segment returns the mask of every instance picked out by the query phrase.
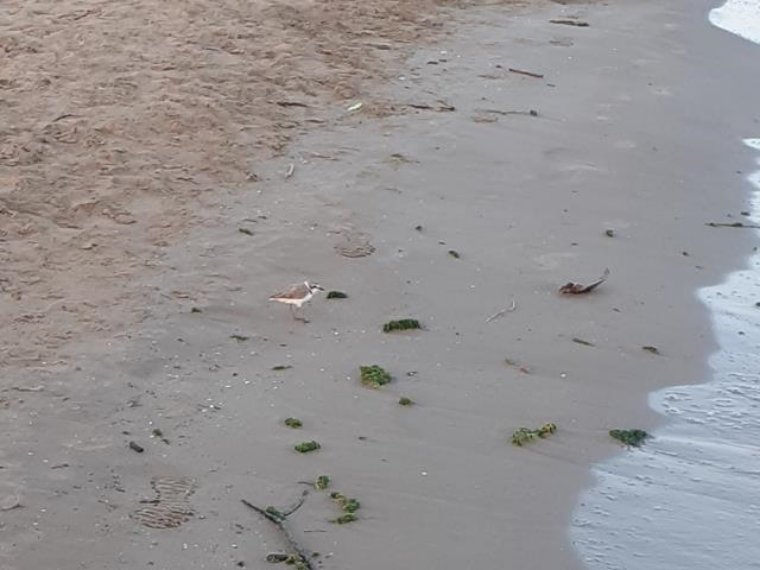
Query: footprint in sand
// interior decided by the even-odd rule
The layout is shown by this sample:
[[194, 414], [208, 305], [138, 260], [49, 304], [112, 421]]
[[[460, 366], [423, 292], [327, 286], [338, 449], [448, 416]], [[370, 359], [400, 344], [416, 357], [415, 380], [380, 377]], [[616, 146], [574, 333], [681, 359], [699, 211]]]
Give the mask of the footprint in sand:
[[194, 511], [189, 501], [189, 497], [194, 493], [195, 486], [193, 481], [187, 478], [165, 477], [156, 477], [151, 481], [151, 485], [156, 495], [155, 499], [140, 501], [145, 505], [131, 513], [131, 517], [142, 525], [152, 528], [160, 529], [175, 528], [188, 521], [194, 515]]

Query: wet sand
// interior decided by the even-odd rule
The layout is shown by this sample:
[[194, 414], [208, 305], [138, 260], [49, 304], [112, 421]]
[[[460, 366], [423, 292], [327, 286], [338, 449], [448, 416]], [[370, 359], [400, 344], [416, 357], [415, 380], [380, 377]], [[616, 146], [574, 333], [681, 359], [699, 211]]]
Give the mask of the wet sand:
[[[738, 230], [706, 227], [704, 222], [740, 220], [745, 200], [739, 191], [718, 192], [749, 162], [749, 151], [716, 148], [712, 140], [729, 140], [742, 126], [743, 116], [721, 103], [722, 90], [710, 80], [705, 37], [724, 50], [734, 49], [700, 28], [704, 13], [681, 2], [633, 6], [543, 4], [518, 10], [495, 6], [447, 11], [456, 32], [417, 52], [382, 85], [375, 84], [363, 109], [346, 111], [356, 99], [334, 103], [330, 123], [291, 142], [284, 156], [257, 163], [257, 180], [232, 191], [206, 193], [195, 225], [151, 260], [152, 271], [129, 274], [143, 319], [96, 340], [69, 341], [59, 362], [18, 371], [3, 393], [2, 499], [22, 505], [3, 513], [0, 559], [9, 569], [63, 568], [263, 568], [266, 554], [284, 549], [280, 535], [239, 501], [286, 508], [318, 474], [330, 474], [334, 488], [360, 500], [359, 521], [340, 527], [327, 522], [340, 512], [324, 492], [313, 491], [289, 521], [298, 540], [328, 568], [473, 567], [504, 566], [533, 569], [582, 567], [566, 535], [577, 492], [590, 483], [590, 464], [621, 449], [606, 434], [613, 427], [652, 427], [661, 420], [645, 406], [649, 390], [706, 376], [706, 356], [715, 347], [707, 318], [692, 291], [718, 279], [751, 249], [751, 237]], [[154, 495], [149, 482], [158, 476], [193, 482], [192, 519], [175, 529], [148, 529], [130, 516]], [[269, 294], [302, 277], [348, 293], [347, 300], [317, 299], [306, 308], [310, 324], [294, 323], [285, 307], [266, 302]], [[588, 297], [562, 298], [556, 290], [564, 282], [593, 280], [607, 267], [611, 280]], [[519, 449], [508, 442], [515, 428], [556, 422], [558, 433]], [[394, 383], [374, 392], [359, 385], [358, 366], [378, 363], [394, 375]], [[390, 317], [420, 318], [426, 330], [387, 336], [379, 328]], [[408, 111], [378, 120], [371, 103], [379, 100]], [[314, 439], [323, 449], [299, 456], [292, 444]], [[589, 27], [550, 24], [552, 18], [578, 18]], [[303, 420], [300, 431], [281, 425], [290, 416]], [[507, 71], [510, 67], [542, 74], [542, 79]], [[402, 394], [417, 402], [409, 408], [396, 404]], [[486, 322], [514, 301], [516, 310]], [[141, 454], [126, 447], [131, 440], [145, 448]], [[658, 346], [659, 357], [641, 349]]]

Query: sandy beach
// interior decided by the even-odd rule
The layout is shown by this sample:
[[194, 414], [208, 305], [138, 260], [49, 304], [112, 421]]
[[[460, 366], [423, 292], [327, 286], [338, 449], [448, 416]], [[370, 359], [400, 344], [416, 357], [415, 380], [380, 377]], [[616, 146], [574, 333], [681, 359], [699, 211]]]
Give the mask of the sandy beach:
[[[3, 380], [0, 384], [0, 567], [10, 570], [266, 568], [268, 554], [290, 552], [281, 531], [240, 501], [283, 511], [309, 495], [285, 523], [316, 568], [516, 568], [532, 570], [584, 568], [568, 534], [572, 511], [596, 461], [627, 451], [607, 436], [612, 428], [652, 429], [665, 420], [646, 406], [649, 391], [708, 379], [707, 357], [716, 346], [705, 310], [693, 292], [740, 266], [757, 241], [747, 230], [705, 224], [741, 222], [748, 205], [742, 176], [754, 159], [750, 148], [725, 144], [749, 135], [752, 94], [760, 91], [749, 46], [708, 26], [706, 2], [580, 3], [570, 1], [454, 6], [396, 2], [258, 3], [65, 2], [7, 2], [0, 12], [1, 90], [0, 193]], [[347, 293], [348, 299], [315, 298], [305, 309], [309, 324], [297, 322], [268, 295], [304, 278]], [[394, 381], [376, 391], [360, 385], [359, 367], [374, 363], [389, 371]], [[556, 423], [557, 432], [519, 448], [509, 441], [515, 429]], [[566, 281], [592, 282], [609, 268], [610, 279], [588, 296], [562, 296], [557, 291]], [[331, 524], [342, 512], [334, 490], [361, 502], [354, 523]], [[382, 323], [407, 316], [423, 323], [420, 331], [383, 334]], [[332, 478], [328, 491], [305, 485], [321, 474]], [[293, 445], [317, 440], [320, 450], [299, 455]], [[303, 422], [298, 430], [282, 425], [289, 416]]]

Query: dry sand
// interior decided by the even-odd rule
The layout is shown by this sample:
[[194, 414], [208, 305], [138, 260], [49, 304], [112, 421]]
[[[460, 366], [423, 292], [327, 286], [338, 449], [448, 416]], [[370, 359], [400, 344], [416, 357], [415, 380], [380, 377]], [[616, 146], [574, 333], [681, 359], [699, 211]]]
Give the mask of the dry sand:
[[[0, 565], [10, 570], [123, 568], [262, 568], [265, 555], [285, 548], [280, 536], [239, 500], [286, 508], [307, 488], [298, 482], [329, 473], [336, 489], [360, 500], [359, 521], [341, 527], [327, 522], [339, 512], [324, 492], [313, 491], [290, 521], [296, 538], [329, 568], [579, 568], [565, 534], [571, 508], [592, 462], [617, 450], [606, 434], [611, 427], [649, 427], [657, 420], [645, 407], [646, 393], [655, 387], [702, 378], [713, 338], [692, 290], [719, 277], [750, 242], [739, 232], [706, 227], [703, 222], [743, 210], [741, 197], [713, 191], [741, 169], [747, 155], [716, 152], [710, 139], [730, 140], [740, 123], [733, 116], [710, 120], [719, 106], [705, 72], [705, 36], [686, 2], [620, 6], [542, 4], [518, 10], [497, 6], [430, 12], [427, 5], [329, 3], [300, 6], [190, 3], [182, 10], [169, 3], [22, 3], [4, 9], [2, 27], [5, 47], [2, 162], [4, 334], [0, 508], [1, 514]], [[153, 497], [151, 481], [158, 477], [193, 486], [188, 502], [195, 516], [174, 530], [150, 529], [131, 516]], [[317, 300], [307, 307], [308, 325], [290, 321], [286, 308], [266, 302], [268, 294], [304, 276], [351, 295], [346, 301]], [[456, 32], [401, 64], [401, 44], [435, 32], [441, 19], [456, 21]], [[556, 288], [567, 280], [591, 280], [609, 266], [611, 281], [586, 298], [561, 298]], [[512, 430], [549, 421], [560, 426], [556, 435], [523, 449], [509, 444]], [[377, 363], [397, 378], [378, 392], [358, 385], [358, 365]], [[421, 319], [426, 331], [384, 336], [380, 323], [403, 315]], [[312, 438], [323, 445], [314, 455], [296, 455], [291, 445]], [[549, 24], [550, 17], [588, 20], [589, 28]], [[281, 425], [290, 415], [305, 423], [297, 432]], [[511, 66], [545, 75], [540, 79], [507, 71]], [[516, 310], [486, 323], [515, 299]], [[396, 404], [402, 394], [418, 402], [408, 409]], [[306, 134], [310, 117], [327, 123]], [[282, 107], [276, 101], [305, 102], [309, 107]], [[659, 347], [660, 357], [641, 350], [645, 344]]]

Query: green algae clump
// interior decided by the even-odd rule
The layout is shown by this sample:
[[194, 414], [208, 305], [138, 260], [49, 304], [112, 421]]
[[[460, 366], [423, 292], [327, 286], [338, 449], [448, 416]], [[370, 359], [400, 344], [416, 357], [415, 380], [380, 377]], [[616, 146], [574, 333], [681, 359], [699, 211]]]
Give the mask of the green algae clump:
[[422, 329], [421, 325], [417, 319], [405, 318], [404, 319], [392, 320], [383, 325], [383, 332], [388, 333], [398, 331]]
[[645, 440], [651, 437], [646, 431], [638, 429], [624, 430], [618, 429], [608, 431], [610, 436], [628, 446], [635, 447], [640, 447]]
[[288, 427], [295, 429], [301, 428], [303, 424], [302, 425], [302, 421], [297, 418], [291, 417], [285, 419], [283, 423]]
[[557, 431], [557, 426], [553, 423], [547, 423], [537, 429], [532, 429], [521, 427], [513, 433], [511, 441], [515, 446], [522, 446], [537, 438], [545, 438]]
[[361, 383], [365, 386], [373, 388], [378, 388], [391, 382], [392, 376], [379, 365], [372, 365], [368, 366], [360, 366], [360, 371]]
[[325, 475], [319, 475], [314, 483], [314, 487], [318, 490], [323, 490], [327, 489], [330, 485], [331, 481], [329, 476]]
[[295, 445], [294, 448], [296, 452], [303, 453], [307, 453], [315, 451], [320, 449], [321, 445], [317, 442], [312, 440], [313, 441], [303, 442]]

